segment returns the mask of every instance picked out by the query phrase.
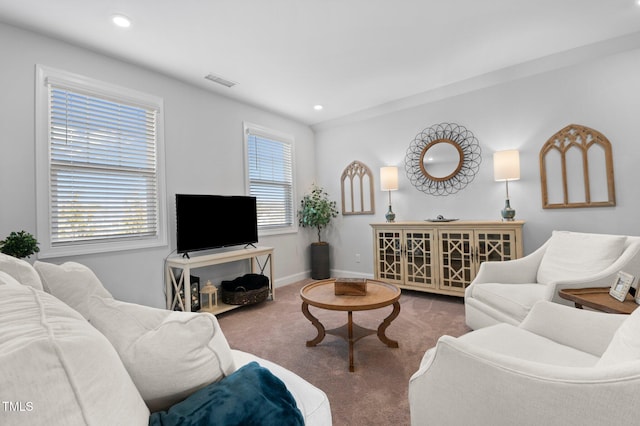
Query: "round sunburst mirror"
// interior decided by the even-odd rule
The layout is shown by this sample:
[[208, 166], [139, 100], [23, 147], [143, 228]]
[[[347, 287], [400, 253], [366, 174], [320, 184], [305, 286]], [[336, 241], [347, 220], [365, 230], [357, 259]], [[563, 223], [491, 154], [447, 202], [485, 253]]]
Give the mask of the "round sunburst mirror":
[[442, 123], [430, 127], [420, 132], [411, 143], [405, 158], [405, 168], [408, 178], [415, 187], [421, 191], [433, 195], [447, 195], [455, 193], [462, 189], [473, 180], [481, 162], [481, 151], [478, 141], [472, 133], [464, 127], [453, 123]]

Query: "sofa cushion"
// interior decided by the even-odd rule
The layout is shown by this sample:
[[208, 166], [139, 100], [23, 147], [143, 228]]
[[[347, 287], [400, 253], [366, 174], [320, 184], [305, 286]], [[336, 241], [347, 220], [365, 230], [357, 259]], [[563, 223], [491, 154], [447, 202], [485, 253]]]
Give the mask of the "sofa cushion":
[[0, 285], [12, 286], [16, 287], [20, 287], [21, 285], [15, 278], [5, 272], [4, 272], [0, 270]]
[[635, 361], [640, 360], [640, 309], [636, 309], [620, 326], [614, 335], [609, 345], [603, 354], [598, 364], [600, 366], [611, 365], [631, 361]]
[[568, 346], [563, 345], [529, 331], [509, 324], [502, 323], [473, 331], [458, 338], [462, 341], [484, 349], [504, 355], [528, 361], [567, 367], [593, 367], [598, 362], [598, 358], [593, 355]]
[[76, 312], [51, 295], [26, 286], [0, 285], [0, 401], [7, 402], [0, 410], [0, 424], [7, 426], [31, 424], [61, 425], [148, 425], [149, 411], [126, 371], [118, 355], [107, 339], [96, 330]]
[[89, 321], [109, 339], [118, 352], [138, 389], [149, 407], [153, 411], [164, 410], [199, 389], [232, 373], [235, 369], [231, 350], [215, 317], [210, 314], [181, 312], [158, 309], [101, 297], [93, 295], [88, 301]]
[[474, 286], [472, 295], [474, 299], [502, 312], [519, 321], [522, 321], [536, 302], [545, 298], [546, 286], [539, 284], [513, 284], [491, 283], [481, 283]]
[[0, 253], [0, 271], [3, 271], [10, 275], [20, 283], [34, 288], [38, 290], [44, 290], [39, 276], [33, 266], [26, 261], [15, 257]]
[[73, 262], [67, 262], [61, 265], [38, 261], [34, 263], [34, 267], [40, 277], [45, 290], [79, 312], [86, 318], [88, 318], [87, 304], [90, 295], [97, 295], [103, 297], [111, 297], [111, 295], [104, 287], [93, 271], [84, 265]]
[[305, 424], [303, 417], [294, 400], [284, 383], [267, 369], [260, 366], [255, 362], [251, 362], [227, 377], [200, 390], [173, 406], [167, 411], [153, 413], [149, 422], [149, 426], [170, 426], [187, 424], [191, 426], [227, 425], [295, 426], [301, 426]]
[[594, 275], [602, 271], [614, 263], [621, 255], [625, 246], [626, 236], [580, 233], [565, 231], [554, 231], [541, 261], [537, 274], [537, 282], [544, 284], [561, 280], [572, 280]]
[[229, 346], [214, 315], [170, 311], [114, 300], [93, 272], [86, 266], [72, 262], [57, 265], [38, 261], [34, 266], [40, 275], [45, 288], [82, 314], [91, 324], [107, 337], [118, 353], [142, 396], [152, 411], [163, 410], [183, 399], [193, 392], [233, 372], [235, 368]]

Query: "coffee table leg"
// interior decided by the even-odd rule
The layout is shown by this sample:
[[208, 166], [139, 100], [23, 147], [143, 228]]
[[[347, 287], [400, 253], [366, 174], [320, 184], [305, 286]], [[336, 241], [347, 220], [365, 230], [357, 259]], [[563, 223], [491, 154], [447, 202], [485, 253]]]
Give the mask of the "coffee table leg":
[[377, 334], [380, 340], [384, 343], [389, 347], [396, 348], [400, 346], [397, 341], [389, 339], [386, 335], [385, 332], [387, 328], [395, 318], [399, 315], [400, 309], [400, 305], [398, 301], [393, 303], [393, 310], [389, 316], [385, 318], [378, 328]]
[[353, 352], [354, 348], [353, 325], [353, 315], [352, 311], [348, 311], [348, 333], [349, 355], [349, 371], [354, 373], [354, 357]]
[[304, 302], [302, 304], [302, 312], [306, 318], [310, 320], [312, 324], [317, 328], [318, 334], [315, 338], [306, 342], [306, 346], [309, 347], [315, 346], [323, 340], [325, 336], [325, 330], [324, 326], [320, 323], [318, 319], [313, 316], [310, 312], [308, 307], [308, 303]]

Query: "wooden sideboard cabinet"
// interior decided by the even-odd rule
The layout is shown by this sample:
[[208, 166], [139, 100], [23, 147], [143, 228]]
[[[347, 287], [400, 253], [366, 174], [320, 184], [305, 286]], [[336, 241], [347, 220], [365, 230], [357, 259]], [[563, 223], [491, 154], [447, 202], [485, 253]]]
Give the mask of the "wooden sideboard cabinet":
[[525, 221], [460, 221], [442, 222], [416, 221], [414, 222], [372, 223], [374, 246], [374, 278], [392, 283], [407, 289], [459, 296], [464, 296], [464, 290], [475, 277], [481, 263], [485, 261], [499, 261], [515, 259], [523, 256], [522, 229]]

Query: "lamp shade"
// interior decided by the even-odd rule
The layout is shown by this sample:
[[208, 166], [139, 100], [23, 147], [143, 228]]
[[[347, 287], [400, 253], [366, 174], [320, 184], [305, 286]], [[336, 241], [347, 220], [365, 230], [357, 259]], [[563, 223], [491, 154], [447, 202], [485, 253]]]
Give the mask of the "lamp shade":
[[380, 167], [380, 174], [381, 190], [385, 191], [394, 190], [398, 190], [398, 171], [397, 167], [393, 166], [389, 166], [385, 167]]
[[520, 169], [519, 150], [507, 150], [495, 152], [493, 156], [494, 168], [494, 177], [495, 181], [516, 180], [520, 179]]

